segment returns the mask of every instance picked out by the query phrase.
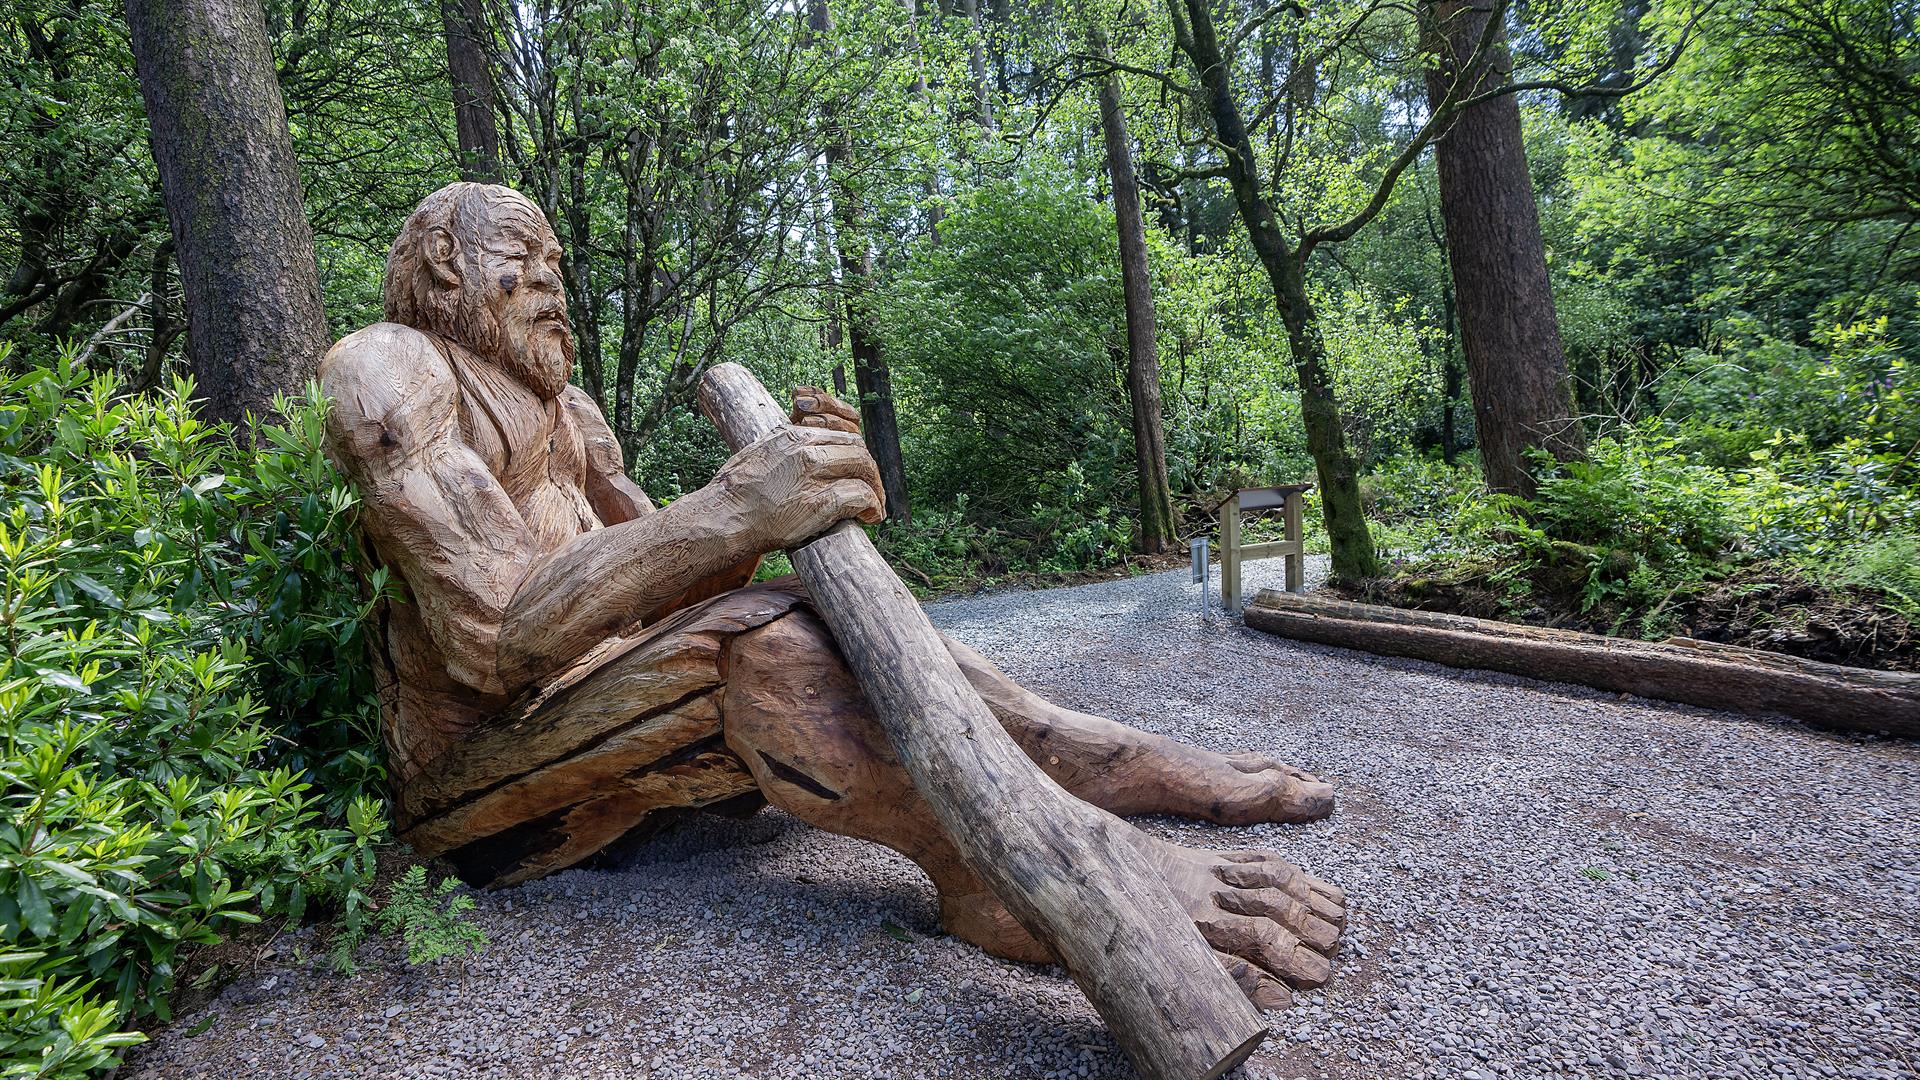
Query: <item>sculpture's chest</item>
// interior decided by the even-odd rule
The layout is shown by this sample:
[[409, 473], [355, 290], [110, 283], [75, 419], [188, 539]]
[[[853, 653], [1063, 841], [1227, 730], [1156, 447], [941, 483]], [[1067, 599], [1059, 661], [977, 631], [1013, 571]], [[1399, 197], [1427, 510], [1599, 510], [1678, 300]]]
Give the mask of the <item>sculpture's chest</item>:
[[469, 383], [463, 396], [460, 418], [465, 442], [479, 455], [515, 505], [530, 532], [543, 549], [549, 549], [601, 525], [585, 494], [586, 460], [583, 437], [567, 411], [556, 401], [543, 401], [517, 387], [503, 389]]

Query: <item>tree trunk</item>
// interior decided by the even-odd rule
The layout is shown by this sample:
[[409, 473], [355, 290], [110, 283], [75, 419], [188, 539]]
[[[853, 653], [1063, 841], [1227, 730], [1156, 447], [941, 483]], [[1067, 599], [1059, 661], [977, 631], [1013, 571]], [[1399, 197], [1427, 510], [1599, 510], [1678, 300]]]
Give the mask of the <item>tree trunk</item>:
[[[1325, 360], [1324, 338], [1306, 291], [1305, 270], [1298, 250], [1288, 244], [1273, 210], [1263, 193], [1250, 137], [1235, 99], [1228, 66], [1224, 61], [1207, 0], [1173, 0], [1178, 42], [1200, 77], [1206, 107], [1225, 160], [1228, 179], [1250, 242], [1268, 275], [1278, 310], [1287, 329], [1300, 392], [1303, 423], [1316, 467], [1325, 527], [1329, 536], [1333, 577], [1350, 581], [1376, 575], [1380, 567], [1359, 497], [1357, 464], [1347, 444], [1339, 408]], [[1181, 9], [1185, 12], [1185, 27], [1179, 26]]]
[[841, 254], [848, 285], [858, 291], [846, 297], [846, 334], [854, 368], [854, 382], [859, 398], [862, 433], [880, 469], [886, 501], [887, 519], [904, 524], [910, 520], [910, 506], [892, 390], [890, 369], [878, 344], [869, 331], [863, 296], [870, 275], [869, 259], [863, 254], [852, 258], [843, 246]]
[[499, 136], [496, 122], [494, 84], [486, 46], [486, 11], [482, 0], [441, 0], [456, 126], [459, 176], [462, 180], [497, 184], [501, 179]]
[[[826, 152], [830, 197], [836, 222], [838, 254], [842, 273], [842, 309], [861, 415], [862, 435], [881, 472], [888, 520], [904, 523], [910, 520], [910, 505], [891, 384], [890, 368], [872, 332], [864, 296], [870, 284], [871, 262], [861, 230], [862, 202], [839, 173], [852, 153], [845, 128], [830, 116], [830, 134]], [[828, 0], [810, 0], [809, 27], [823, 37], [833, 28]]]
[[[1128, 383], [1140, 494], [1139, 552], [1159, 554], [1176, 544], [1177, 532], [1168, 478], [1156, 337], [1156, 320], [1138, 185], [1133, 168], [1131, 141], [1120, 97], [1120, 83], [1117, 73], [1111, 73], [1100, 83], [1099, 102], [1116, 215], [1128, 341]], [[1094, 55], [1107, 58], [1109, 51], [1106, 33], [1097, 27], [1091, 32]]]
[[[1437, 165], [1443, 218], [1484, 475], [1491, 490], [1530, 497], [1535, 489], [1526, 451], [1542, 447], [1560, 460], [1578, 459], [1585, 451], [1559, 331], [1515, 96], [1501, 95], [1464, 110], [1437, 144]], [[1471, 94], [1500, 85], [1511, 65], [1502, 34], [1486, 63], [1474, 72], [1457, 71], [1483, 32], [1488, 14], [1468, 0], [1433, 0], [1428, 10], [1427, 44], [1442, 60], [1427, 73], [1429, 101], [1438, 105], [1458, 79]]]
[[275, 393], [297, 393], [309, 379], [329, 341], [312, 240], [283, 102], [258, 0], [126, 0], [131, 44], [151, 126], [151, 146], [161, 180], [186, 302], [190, 358], [208, 418], [239, 422], [248, 412], [269, 417]]
[[985, 52], [985, 41], [987, 33], [978, 0], [959, 0], [959, 6], [968, 19], [971, 32], [969, 39], [969, 69], [974, 95], [975, 118], [982, 132], [989, 134], [997, 130], [997, 123], [992, 109]]

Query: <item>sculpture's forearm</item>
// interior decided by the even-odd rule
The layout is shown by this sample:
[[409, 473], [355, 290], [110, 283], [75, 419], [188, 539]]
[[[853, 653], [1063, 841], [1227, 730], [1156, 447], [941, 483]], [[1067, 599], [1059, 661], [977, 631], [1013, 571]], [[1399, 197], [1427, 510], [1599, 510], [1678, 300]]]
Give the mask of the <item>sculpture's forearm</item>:
[[737, 509], [716, 484], [638, 518], [581, 535], [551, 554], [523, 580], [507, 607], [498, 642], [498, 673], [507, 687], [520, 687], [558, 670], [605, 639], [625, 629], [692, 586], [759, 554]]

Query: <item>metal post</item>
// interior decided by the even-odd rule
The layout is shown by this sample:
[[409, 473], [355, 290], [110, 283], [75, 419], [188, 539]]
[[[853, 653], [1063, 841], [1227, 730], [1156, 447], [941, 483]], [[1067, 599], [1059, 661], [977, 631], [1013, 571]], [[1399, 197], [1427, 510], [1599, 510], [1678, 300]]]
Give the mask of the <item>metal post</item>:
[[1199, 595], [1203, 620], [1209, 618], [1211, 611], [1209, 595], [1210, 586], [1209, 541], [1204, 536], [1190, 540], [1191, 581], [1202, 585]]

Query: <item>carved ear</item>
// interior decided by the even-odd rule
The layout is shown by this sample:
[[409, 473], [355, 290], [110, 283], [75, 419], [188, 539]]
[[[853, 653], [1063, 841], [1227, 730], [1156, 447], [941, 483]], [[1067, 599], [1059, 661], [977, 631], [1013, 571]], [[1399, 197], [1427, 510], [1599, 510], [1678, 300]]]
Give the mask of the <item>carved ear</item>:
[[422, 247], [423, 260], [440, 285], [458, 288], [462, 280], [458, 265], [460, 250], [458, 242], [446, 228], [437, 226], [429, 230]]

